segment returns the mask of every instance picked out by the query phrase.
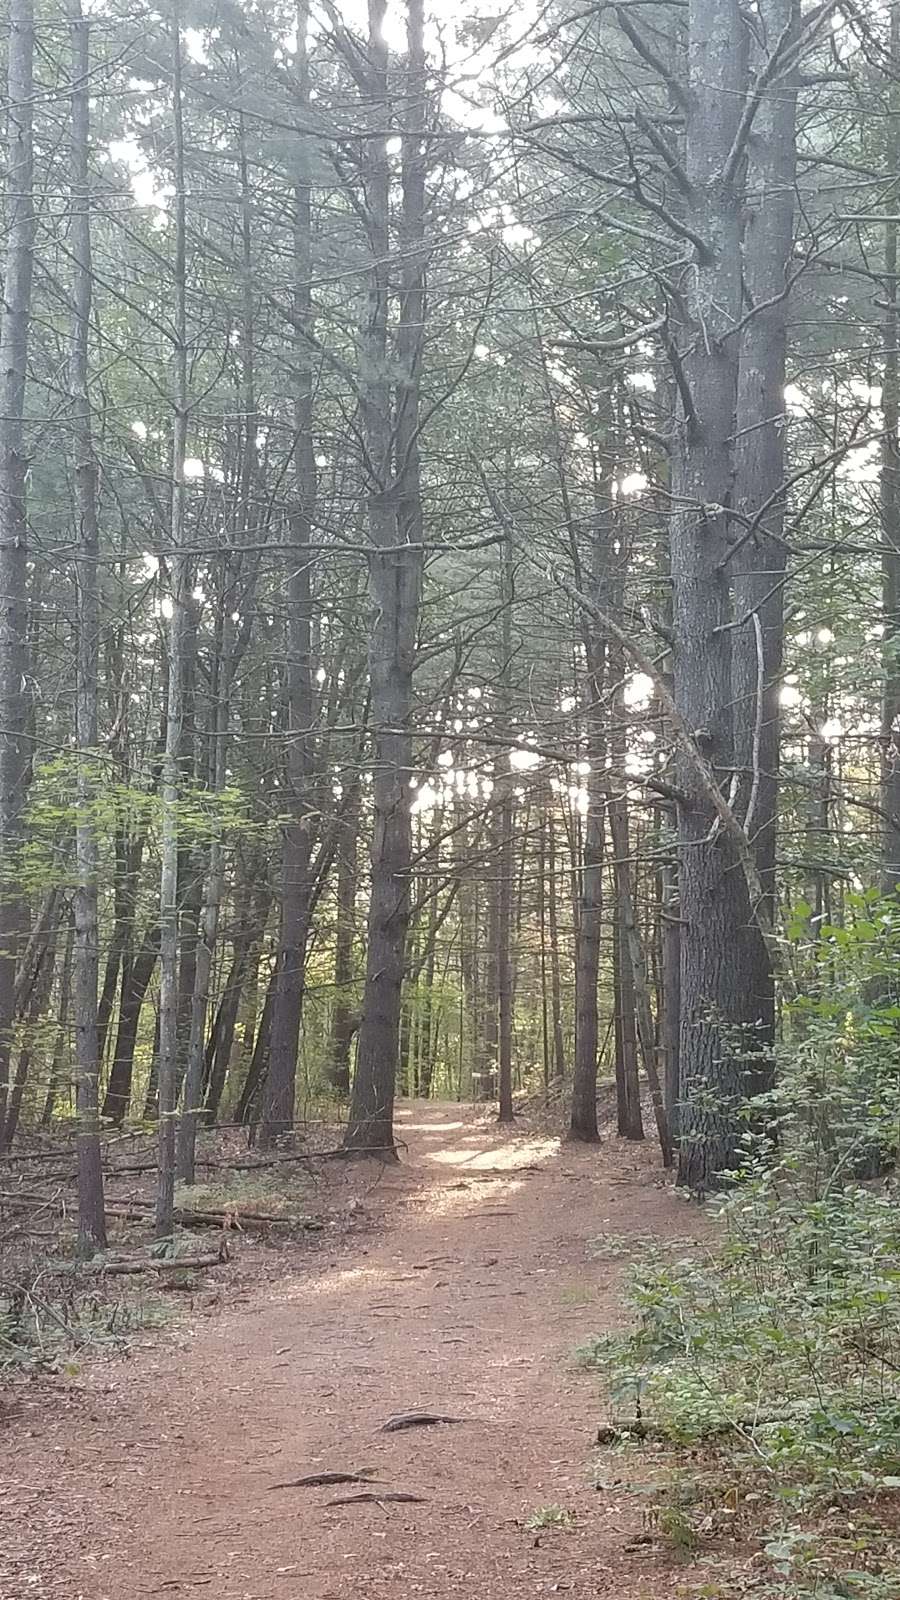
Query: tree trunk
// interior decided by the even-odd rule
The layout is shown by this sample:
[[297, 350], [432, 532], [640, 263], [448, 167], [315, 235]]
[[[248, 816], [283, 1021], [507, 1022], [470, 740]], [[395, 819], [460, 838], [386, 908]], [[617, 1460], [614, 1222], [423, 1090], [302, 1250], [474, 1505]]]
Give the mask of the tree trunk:
[[178, 895], [179, 834], [178, 829], [179, 770], [184, 724], [184, 663], [187, 626], [188, 584], [187, 561], [182, 552], [185, 532], [185, 470], [188, 412], [188, 360], [186, 306], [186, 206], [183, 117], [181, 12], [179, 0], [174, 1], [171, 16], [174, 213], [173, 320], [174, 324], [171, 531], [171, 611], [167, 638], [169, 675], [165, 749], [163, 765], [160, 913], [160, 971], [158, 1085], [159, 1113], [156, 1236], [170, 1237], [173, 1227], [175, 1172], [175, 1122], [178, 1072], [179, 1008], [179, 918]]
[[[365, 986], [346, 1144], [348, 1150], [376, 1147], [393, 1154], [393, 1105], [398, 1066], [400, 1010], [409, 910], [411, 848], [410, 797], [412, 683], [422, 565], [418, 451], [419, 392], [425, 305], [424, 207], [425, 203], [425, 102], [424, 14], [422, 0], [408, 0], [407, 23], [408, 66], [402, 142], [402, 227], [401, 296], [396, 343], [400, 380], [396, 423], [393, 427], [388, 360], [388, 306], [390, 287], [390, 163], [384, 136], [369, 143], [366, 204], [372, 261], [368, 318], [361, 349], [361, 406], [369, 478], [370, 593], [375, 610], [369, 660], [373, 738], [373, 840]], [[387, 0], [368, 0], [370, 111], [383, 129], [389, 119], [388, 47], [383, 33]]]
[[629, 998], [651, 1096], [664, 1166], [672, 1165], [672, 1152], [656, 1055], [656, 1033], [652, 1012], [648, 971], [643, 942], [637, 920], [632, 883], [627, 808], [627, 795], [612, 799], [609, 806], [610, 829], [614, 855], [620, 935], [620, 950], [623, 972], [627, 972]]
[[[885, 222], [883, 301], [885, 305], [882, 409], [883, 425], [880, 489], [881, 543], [882, 552], [883, 664], [881, 803], [884, 813], [881, 858], [881, 889], [886, 896], [900, 893], [900, 357], [898, 353], [898, 228], [896, 216]], [[893, 0], [890, 9], [890, 54], [893, 77], [888, 91], [891, 96], [885, 171], [896, 173], [900, 152], [900, 88], [900, 6]]]
[[[738, 547], [734, 562], [734, 613], [739, 623], [732, 641], [732, 680], [734, 697], [735, 765], [741, 776], [736, 808], [751, 841], [766, 897], [765, 915], [772, 921], [776, 896], [775, 865], [780, 753], [780, 681], [783, 653], [785, 548], [782, 540], [785, 494], [785, 398], [788, 298], [785, 290], [791, 264], [796, 164], [796, 73], [778, 74], [757, 108], [749, 150], [743, 248], [744, 293], [752, 311], [741, 336], [734, 455], [734, 505], [744, 519], [760, 519], [760, 528], [749, 537], [744, 521], [734, 530]], [[775, 1022], [775, 979], [764, 940], [749, 905], [737, 960], [743, 970], [747, 1002], [743, 1047], [751, 1056], [747, 1090], [762, 1090], [771, 1083]], [[800, 27], [798, 0], [761, 0], [760, 20], [769, 53]]]
[[[605, 798], [602, 777], [606, 759], [606, 737], [602, 700], [606, 667], [606, 644], [592, 619], [585, 616], [583, 629], [586, 666], [583, 713], [586, 732], [585, 751], [590, 770], [586, 780], [588, 803], [583, 825], [575, 974], [575, 1049], [570, 1126], [571, 1138], [590, 1143], [600, 1140], [596, 1110], [599, 1036], [598, 989], [601, 945]], [[601, 506], [596, 507], [591, 583], [598, 601], [602, 602], [609, 548], [609, 516]]]
[[490, 816], [486, 857], [486, 943], [483, 972], [481, 1022], [478, 1071], [473, 1076], [473, 1098], [479, 1102], [491, 1101], [497, 1093], [499, 1036], [497, 981], [499, 964], [499, 873], [497, 862], [501, 841], [496, 804], [493, 804]]
[[548, 921], [550, 941], [551, 1008], [554, 1077], [562, 1084], [566, 1076], [566, 1065], [563, 1027], [559, 924], [558, 919], [559, 893], [559, 876], [557, 868], [556, 831], [556, 814], [551, 806], [548, 818], [548, 862], [549, 882]]
[[0, 1127], [5, 1117], [14, 1034], [16, 969], [20, 943], [27, 928], [27, 906], [20, 885], [18, 858], [30, 764], [28, 757], [28, 537], [24, 413], [35, 236], [33, 137], [33, 81], [34, 25], [33, 0], [9, 0], [7, 34], [7, 166], [6, 255], [0, 335]]
[[205, 1121], [210, 1127], [217, 1120], [231, 1062], [238, 1017], [256, 943], [265, 929], [271, 899], [268, 886], [264, 883], [254, 891], [248, 876], [242, 910], [237, 915], [237, 926], [233, 940], [232, 962], [225, 980], [207, 1051], [206, 1074]]
[[[740, 196], [729, 154], [736, 146], [744, 90], [743, 29], [739, 0], [688, 0], [688, 90], [685, 106], [686, 221], [702, 241], [687, 274], [681, 326], [674, 331], [685, 347], [674, 355], [680, 399], [673, 459], [673, 514], [671, 528], [675, 700], [678, 711], [723, 782], [733, 768], [730, 597], [726, 565], [730, 555], [731, 447], [736, 405], [737, 356], [734, 331], [741, 314]], [[701, 1193], [716, 1185], [722, 1172], [735, 1164], [740, 1127], [737, 1110], [745, 1085], [733, 1034], [745, 1017], [745, 988], [737, 956], [747, 919], [747, 899], [735, 853], [691, 761], [683, 754], [678, 765], [678, 789], [688, 798], [679, 808], [680, 877], [682, 917], [682, 1024], [680, 1053], [683, 1085], [679, 1179], [683, 1185]]]
[[111, 1067], [102, 1109], [102, 1119], [120, 1127], [128, 1114], [131, 1097], [134, 1058], [141, 1013], [160, 950], [160, 924], [156, 919], [146, 933], [136, 957], [127, 968], [123, 968], [116, 1039]]
[[617, 884], [615, 892], [615, 907], [613, 933], [613, 966], [615, 1069], [617, 1115], [617, 1133], [628, 1140], [641, 1141], [644, 1137], [637, 1056], [637, 1038], [633, 976], [627, 945], [621, 902]]
[[[260, 1133], [263, 1146], [290, 1131], [293, 1125], [296, 1075], [302, 1011], [310, 894], [311, 820], [309, 789], [313, 764], [312, 730], [314, 711], [311, 660], [311, 557], [309, 548], [316, 490], [316, 472], [313, 438], [313, 374], [309, 337], [312, 326], [311, 273], [311, 190], [307, 141], [301, 137], [294, 189], [293, 270], [294, 356], [294, 508], [289, 523], [292, 548], [288, 560], [287, 758], [286, 763], [287, 819], [282, 832], [281, 925], [271, 1029], [270, 1053]], [[297, 7], [297, 41], [293, 84], [301, 119], [309, 101], [308, 39], [309, 0], [299, 0]]]
[[64, 953], [59, 981], [59, 1002], [57, 1016], [57, 1026], [46, 1097], [41, 1119], [42, 1130], [51, 1128], [57, 1102], [64, 1079], [69, 1047], [68, 1028], [74, 934], [74, 927], [70, 912], [66, 921]]
[[677, 1146], [680, 1110], [680, 1072], [679, 1057], [680, 1035], [680, 907], [678, 896], [677, 867], [671, 861], [665, 865], [661, 874], [662, 891], [661, 920], [661, 955], [663, 1000], [661, 1034], [665, 1065], [665, 1110], [673, 1148]]
[[334, 997], [326, 1072], [329, 1083], [343, 1099], [349, 1095], [351, 1047], [355, 1023], [355, 1008], [353, 1002], [354, 967], [353, 958], [358, 872], [357, 836], [359, 824], [359, 799], [356, 791], [352, 802], [342, 820], [338, 853], [334, 971]]
[[143, 835], [134, 840], [130, 838], [126, 816], [122, 814], [117, 821], [115, 829], [115, 867], [113, 928], [104, 965], [104, 976], [98, 1004], [98, 1057], [102, 1066], [106, 1053], [106, 1048], [120, 975], [124, 981], [132, 958], [138, 881], [143, 853]]
[[100, 1066], [98, 1016], [99, 946], [95, 765], [98, 736], [98, 684], [100, 631], [99, 540], [97, 498], [98, 466], [94, 450], [88, 384], [89, 337], [92, 305], [91, 206], [89, 170], [90, 94], [90, 57], [88, 25], [81, 11], [81, 0], [68, 0], [72, 59], [71, 142], [71, 246], [73, 258], [73, 325], [70, 358], [70, 390], [75, 467], [75, 495], [79, 524], [79, 558], [76, 576], [78, 600], [78, 638], [76, 684], [76, 740], [78, 749], [76, 851], [77, 884], [74, 896], [73, 1006], [75, 1033], [78, 1199], [78, 1254], [85, 1258], [106, 1247], [106, 1226], [98, 1112]]
[[246, 1078], [239, 1099], [235, 1115], [236, 1121], [243, 1125], [250, 1124], [258, 1120], [258, 1105], [265, 1067], [268, 1057], [272, 1015], [277, 971], [273, 968], [267, 987]]
[[24, 1009], [19, 1014], [21, 1028], [21, 1043], [14, 1080], [12, 1084], [3, 1136], [0, 1142], [0, 1151], [8, 1150], [12, 1144], [18, 1128], [25, 1091], [28, 1082], [35, 1046], [35, 1034], [46, 1006], [52, 988], [58, 927], [55, 921], [48, 930], [47, 939], [43, 947]]
[[502, 1124], [514, 1121], [512, 1070], [513, 1031], [512, 948], [512, 891], [515, 815], [515, 804], [510, 777], [504, 776], [503, 782], [504, 792], [499, 814], [500, 846], [497, 863], [499, 874], [498, 899], [497, 982], [498, 1018], [498, 1120]]

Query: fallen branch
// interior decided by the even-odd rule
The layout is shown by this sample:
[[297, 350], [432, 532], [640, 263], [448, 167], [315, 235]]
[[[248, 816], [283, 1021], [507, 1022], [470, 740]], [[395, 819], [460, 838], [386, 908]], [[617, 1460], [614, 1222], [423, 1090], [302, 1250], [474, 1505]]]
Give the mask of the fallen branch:
[[77, 1276], [88, 1274], [102, 1277], [140, 1274], [149, 1272], [161, 1274], [173, 1271], [204, 1269], [228, 1263], [232, 1258], [224, 1239], [217, 1252], [194, 1255], [174, 1256], [156, 1259], [144, 1259], [116, 1260], [79, 1265]]
[[[223, 1230], [242, 1230], [277, 1226], [317, 1231], [325, 1227], [321, 1219], [242, 1210], [238, 1207], [211, 1211], [178, 1206], [173, 1213], [173, 1224], [187, 1228], [214, 1227]], [[60, 1195], [49, 1196], [29, 1191], [0, 1191], [0, 1204], [16, 1209], [34, 1207], [47, 1207], [64, 1213], [74, 1208], [74, 1203], [70, 1198]], [[154, 1217], [154, 1207], [151, 1202], [134, 1201], [126, 1203], [106, 1205], [106, 1215], [118, 1220], [142, 1222]]]

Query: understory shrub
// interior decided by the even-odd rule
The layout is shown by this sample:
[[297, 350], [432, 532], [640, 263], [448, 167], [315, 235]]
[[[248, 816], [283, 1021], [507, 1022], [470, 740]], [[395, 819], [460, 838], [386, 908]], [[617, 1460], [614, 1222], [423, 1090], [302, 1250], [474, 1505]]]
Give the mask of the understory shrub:
[[883, 978], [897, 966], [897, 908], [866, 905], [860, 932], [821, 930], [814, 958], [829, 972], [817, 999], [792, 1012], [788, 1044], [779, 1052], [777, 1089], [748, 1103], [741, 1166], [719, 1207], [715, 1248], [672, 1256], [649, 1251], [631, 1271], [628, 1293], [635, 1324], [629, 1333], [592, 1340], [582, 1358], [602, 1371], [626, 1431], [692, 1448], [708, 1443], [720, 1469], [743, 1483], [774, 1517], [766, 1542], [774, 1594], [900, 1595], [900, 1571], [867, 1570], [857, 1553], [821, 1563], [825, 1540], [812, 1531], [829, 1508], [878, 1504], [886, 1540], [900, 1484], [900, 1205], [894, 1173], [900, 1114], [900, 1013]]

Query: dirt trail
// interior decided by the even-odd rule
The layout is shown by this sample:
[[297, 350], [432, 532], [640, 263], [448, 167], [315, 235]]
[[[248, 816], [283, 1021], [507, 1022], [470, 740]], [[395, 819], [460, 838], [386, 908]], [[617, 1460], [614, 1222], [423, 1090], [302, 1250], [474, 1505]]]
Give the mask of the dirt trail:
[[[553, 1593], [649, 1600], [677, 1594], [680, 1581], [654, 1546], [641, 1542], [641, 1497], [590, 1484], [590, 1443], [600, 1415], [596, 1381], [573, 1368], [570, 1355], [583, 1336], [618, 1322], [621, 1261], [593, 1256], [588, 1243], [599, 1234], [683, 1236], [693, 1215], [653, 1178], [652, 1154], [613, 1144], [599, 1152], [479, 1125], [457, 1106], [406, 1104], [398, 1128], [408, 1147], [403, 1166], [370, 1176], [386, 1209], [385, 1231], [232, 1309], [193, 1327], [91, 1380], [88, 1405], [50, 1416], [3, 1461], [21, 1491], [32, 1492], [33, 1527], [67, 1548], [69, 1570], [3, 1589], [2, 1600], [48, 1595], [71, 1600], [135, 1600], [146, 1595], [214, 1596], [216, 1600], [376, 1600], [417, 1595], [492, 1600]], [[382, 1484], [422, 1496], [424, 1503], [328, 1504], [355, 1488], [271, 1489], [276, 1482], [328, 1469], [373, 1469]], [[464, 1418], [459, 1424], [385, 1433], [379, 1427], [392, 1413], [423, 1408]], [[574, 1530], [528, 1531], [529, 1515], [555, 1505], [574, 1515]], [[629, 1470], [611, 1454], [607, 1483]]]

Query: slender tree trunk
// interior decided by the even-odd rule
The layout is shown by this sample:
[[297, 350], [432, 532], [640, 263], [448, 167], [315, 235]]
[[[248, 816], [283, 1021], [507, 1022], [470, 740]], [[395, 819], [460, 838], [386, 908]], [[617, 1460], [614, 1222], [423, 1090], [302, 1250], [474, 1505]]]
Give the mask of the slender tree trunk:
[[614, 854], [622, 963], [628, 977], [629, 998], [651, 1096], [664, 1165], [672, 1165], [672, 1151], [665, 1111], [663, 1090], [656, 1055], [656, 1036], [650, 996], [650, 985], [644, 946], [637, 920], [633, 893], [627, 811], [627, 798], [625, 794], [610, 801], [609, 808], [610, 830]]
[[[569, 1137], [585, 1142], [599, 1141], [596, 1107], [599, 1034], [598, 991], [602, 919], [604, 835], [604, 803], [603, 771], [606, 759], [606, 737], [602, 702], [606, 665], [606, 645], [592, 619], [584, 618], [584, 641], [586, 664], [583, 713], [586, 732], [586, 757], [590, 768], [586, 782], [588, 801], [583, 827], [575, 975], [575, 1056]], [[601, 506], [596, 507], [591, 585], [600, 604], [603, 600], [610, 532], [608, 515]]]
[[99, 1076], [98, 987], [99, 976], [98, 853], [95, 817], [100, 623], [98, 491], [98, 466], [94, 450], [88, 384], [89, 338], [92, 305], [91, 208], [89, 169], [90, 93], [90, 50], [88, 25], [82, 14], [81, 0], [67, 0], [71, 34], [72, 79], [71, 182], [72, 215], [70, 236], [73, 259], [73, 324], [70, 360], [70, 389], [75, 460], [75, 496], [79, 523], [77, 688], [76, 693], [76, 737], [78, 752], [76, 850], [77, 884], [74, 897], [73, 1005], [75, 1029], [78, 1196], [78, 1252], [85, 1258], [106, 1247], [106, 1226], [98, 1115]]
[[143, 835], [134, 840], [130, 838], [126, 817], [122, 815], [116, 823], [114, 844], [115, 866], [113, 928], [107, 952], [98, 1007], [98, 1058], [103, 1064], [120, 976], [124, 980], [133, 957], [134, 922], [136, 913], [138, 880], [143, 853]]
[[[220, 906], [224, 888], [224, 847], [221, 816], [213, 816], [208, 868], [204, 887], [196, 954], [183, 1108], [177, 1139], [177, 1177], [183, 1183], [191, 1186], [195, 1181], [196, 1136], [202, 1112], [205, 1039], [213, 959], [217, 937]], [[218, 692], [213, 707], [213, 805], [217, 805], [226, 785], [227, 734], [232, 638], [232, 625], [226, 617], [221, 629]]]
[[248, 878], [245, 904], [238, 916], [238, 927], [234, 936], [232, 962], [226, 978], [207, 1052], [207, 1084], [205, 1104], [205, 1122], [211, 1126], [217, 1120], [231, 1062], [238, 1017], [251, 966], [255, 942], [264, 930], [270, 907], [270, 895], [266, 883], [254, 893]]
[[[636, 980], [627, 929], [631, 876], [631, 849], [628, 807], [628, 777], [626, 763], [628, 729], [623, 687], [627, 670], [623, 654], [615, 647], [611, 653], [610, 677], [616, 686], [612, 706], [610, 749], [615, 788], [608, 791], [607, 802], [613, 861], [612, 879], [615, 904], [613, 954], [616, 1021], [615, 1025], [617, 1112], [617, 1132], [629, 1140], [643, 1140], [644, 1133], [638, 1064], [638, 1044]], [[615, 603], [620, 609], [623, 605], [626, 553], [623, 549], [616, 574]]]
[[499, 814], [500, 833], [498, 904], [497, 975], [498, 1027], [498, 1121], [510, 1124], [514, 1119], [512, 1070], [513, 1026], [512, 917], [512, 884], [515, 831], [515, 803], [510, 779], [504, 776], [504, 792]]
[[269, 1048], [276, 979], [276, 972], [274, 968], [268, 982], [262, 1010], [259, 1016], [255, 1039], [247, 1073], [236, 1110], [236, 1120], [244, 1126], [258, 1121], [259, 1099]]
[[661, 1035], [665, 1064], [665, 1108], [673, 1149], [677, 1146], [680, 1109], [680, 1075], [679, 1056], [680, 1034], [680, 905], [678, 897], [677, 866], [668, 861], [661, 872], [662, 902], [660, 911], [661, 927], [661, 953], [663, 1001]]
[[7, 42], [7, 239], [0, 336], [0, 1127], [5, 1117], [14, 1034], [16, 969], [20, 942], [27, 928], [27, 907], [20, 885], [18, 858], [30, 765], [28, 757], [28, 538], [24, 412], [35, 235], [33, 139], [33, 82], [34, 26], [33, 0], [9, 0]]
[[617, 1132], [620, 1137], [638, 1141], [644, 1138], [637, 1056], [637, 1036], [633, 977], [623, 922], [622, 908], [617, 885], [615, 893], [615, 906], [613, 932], [613, 970], [615, 1070], [617, 1113]]
[[6, 1120], [0, 1150], [8, 1150], [12, 1144], [18, 1128], [25, 1091], [28, 1083], [35, 1047], [35, 1035], [49, 998], [53, 980], [58, 926], [54, 922], [42, 951], [24, 1011], [20, 1013], [21, 1031], [21, 1044], [10, 1094]]
[[551, 1009], [554, 1077], [562, 1084], [566, 1076], [566, 1064], [563, 1025], [559, 922], [558, 918], [559, 898], [559, 882], [555, 810], [551, 807], [548, 818], [548, 863], [549, 881], [548, 920], [550, 943]]
[[[263, 1146], [289, 1132], [293, 1125], [296, 1075], [302, 1011], [310, 890], [311, 820], [309, 791], [313, 766], [312, 728], [314, 712], [311, 660], [312, 611], [310, 537], [316, 489], [316, 474], [313, 438], [313, 380], [309, 336], [312, 325], [311, 274], [311, 190], [307, 142], [301, 138], [294, 192], [294, 325], [298, 332], [295, 341], [294, 452], [295, 508], [290, 520], [292, 548], [288, 568], [287, 760], [286, 765], [287, 808], [289, 815], [282, 835], [281, 928], [272, 1016], [269, 1064], [260, 1133]], [[298, 0], [294, 86], [301, 117], [309, 101], [308, 37], [309, 0]]]
[[46, 1097], [41, 1119], [41, 1129], [50, 1129], [65, 1074], [65, 1067], [69, 1051], [68, 1028], [74, 936], [74, 925], [70, 912], [66, 920], [64, 952], [59, 981], [59, 1002], [57, 1014], [57, 1026]]
[[[900, 894], [900, 357], [898, 353], [898, 225], [895, 217], [885, 223], [883, 300], [885, 305], [882, 407], [883, 425], [880, 497], [882, 565], [883, 668], [881, 804], [885, 814], [882, 839], [881, 886], [884, 895]], [[890, 10], [891, 102], [885, 168], [888, 173], [896, 173], [900, 154], [900, 5], [894, 0]]]
[[184, 665], [188, 594], [187, 558], [182, 554], [185, 530], [185, 468], [188, 414], [188, 354], [186, 308], [186, 205], [183, 120], [181, 11], [180, 0], [174, 0], [170, 19], [173, 117], [174, 234], [173, 317], [175, 333], [173, 353], [173, 408], [170, 588], [171, 612], [168, 631], [168, 697], [163, 768], [160, 915], [160, 978], [158, 1083], [159, 1103], [158, 1174], [156, 1233], [161, 1238], [172, 1234], [175, 1178], [175, 1124], [178, 1071], [179, 926], [178, 887], [179, 838], [178, 833], [179, 764], [184, 724]]
[[[736, 403], [737, 357], [734, 332], [741, 314], [740, 193], [729, 155], [736, 147], [745, 83], [742, 15], [739, 0], [688, 0], [688, 90], [685, 100], [685, 167], [690, 190], [685, 206], [686, 221], [702, 242], [688, 271], [681, 324], [674, 332], [684, 348], [673, 356], [679, 380], [680, 401], [672, 471], [674, 513], [671, 528], [675, 699], [678, 710], [723, 782], [733, 769], [730, 603], [727, 563], [731, 554], [729, 508], [732, 491], [732, 441]], [[679, 1175], [682, 1184], [701, 1193], [715, 1185], [719, 1174], [735, 1164], [740, 1127], [737, 1109], [745, 1084], [732, 1034], [745, 1017], [745, 987], [738, 957], [747, 920], [747, 899], [735, 853], [691, 764], [685, 755], [679, 760], [678, 787], [689, 798], [679, 809], [680, 874], [682, 917], [682, 1023], [680, 1056], [684, 1090]]]
[[357, 840], [360, 812], [358, 792], [342, 820], [338, 853], [334, 971], [334, 1001], [332, 1009], [331, 1032], [326, 1072], [329, 1083], [343, 1099], [349, 1095], [351, 1047], [355, 1021], [355, 1009], [352, 1002], [354, 977], [353, 955], [358, 877], [358, 859]]
[[[497, 1082], [499, 1123], [511, 1123], [514, 1117], [512, 1071], [513, 1020], [512, 963], [512, 903], [515, 850], [515, 801], [512, 776], [508, 763], [503, 768], [498, 767], [496, 786], [500, 799], [498, 810], [499, 842], [495, 866], [498, 876], [497, 935], [498, 1071]], [[508, 734], [512, 725], [511, 683], [512, 667], [512, 612], [514, 593], [511, 543], [507, 536], [501, 548], [501, 658], [498, 675], [498, 707], [503, 733]]]
[[160, 924], [156, 919], [145, 935], [135, 959], [122, 973], [117, 1031], [112, 1063], [102, 1109], [102, 1119], [120, 1127], [127, 1116], [131, 1098], [134, 1057], [142, 1009], [160, 952]]
[[498, 861], [501, 839], [497, 807], [493, 805], [490, 818], [486, 859], [486, 939], [482, 989], [482, 1008], [478, 1072], [475, 1076], [473, 1099], [480, 1102], [494, 1099], [497, 1092], [498, 1074], [499, 1028], [497, 982], [499, 966], [500, 924], [499, 920], [500, 888]]
[[[388, 361], [388, 306], [390, 287], [390, 164], [384, 135], [370, 141], [366, 203], [372, 260], [368, 318], [361, 349], [361, 405], [369, 477], [370, 592], [375, 611], [369, 661], [373, 739], [373, 839], [365, 987], [346, 1143], [348, 1150], [375, 1147], [393, 1153], [393, 1106], [398, 1067], [399, 1030], [409, 908], [411, 848], [410, 797], [412, 683], [422, 565], [418, 456], [418, 403], [425, 305], [424, 209], [425, 205], [425, 80], [423, 0], [407, 0], [408, 88], [404, 104], [401, 298], [397, 336], [397, 359], [401, 371], [396, 428], [392, 426], [391, 388]], [[387, 0], [368, 0], [371, 113], [383, 129], [389, 121], [388, 47], [383, 33]], [[397, 477], [392, 469], [396, 443]]]

